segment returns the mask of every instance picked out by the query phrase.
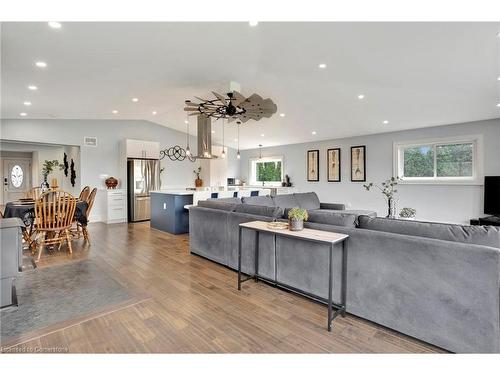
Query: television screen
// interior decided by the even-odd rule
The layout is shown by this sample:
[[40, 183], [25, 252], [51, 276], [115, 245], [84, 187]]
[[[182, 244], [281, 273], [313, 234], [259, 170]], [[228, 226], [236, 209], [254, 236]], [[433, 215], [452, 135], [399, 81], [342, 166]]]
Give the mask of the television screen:
[[484, 193], [484, 213], [492, 215], [500, 215], [500, 176], [485, 176]]

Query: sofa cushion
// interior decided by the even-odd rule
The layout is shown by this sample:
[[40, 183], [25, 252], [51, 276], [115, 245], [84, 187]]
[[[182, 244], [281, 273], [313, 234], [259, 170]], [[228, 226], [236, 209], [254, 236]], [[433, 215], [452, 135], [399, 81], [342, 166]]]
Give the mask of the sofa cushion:
[[295, 192], [294, 197], [297, 203], [300, 208], [308, 210], [319, 209], [320, 207], [320, 201], [316, 193], [314, 192], [309, 192], [307, 193], [296, 193]]
[[230, 197], [226, 198], [210, 198], [207, 200], [215, 200], [221, 202], [229, 203], [240, 204], [242, 203], [241, 198], [235, 197]]
[[350, 227], [354, 228], [356, 226], [357, 216], [354, 214], [344, 213], [340, 213], [333, 211], [323, 210], [314, 210], [312, 211], [308, 211], [309, 216], [308, 221], [310, 222], [340, 226]]
[[213, 199], [211, 200], [202, 200], [198, 201], [198, 206], [206, 208], [216, 209], [226, 211], [230, 211], [230, 212], [234, 211], [234, 210], [237, 205], [238, 204], [226, 202], [222, 202], [218, 199]]
[[294, 194], [284, 194], [282, 195], [277, 195], [273, 197], [272, 198], [273, 201], [275, 206], [287, 209], [295, 207], [299, 207], [299, 205], [296, 199], [295, 198]]
[[250, 196], [246, 197], [241, 197], [243, 203], [246, 204], [265, 206], [273, 207], [274, 205], [272, 198], [268, 196]]
[[373, 218], [366, 216], [359, 216], [359, 228], [395, 233], [405, 235], [418, 236], [456, 242], [481, 245], [498, 248], [500, 248], [500, 228], [489, 226], [477, 226], [459, 225], [439, 223], [412, 221], [382, 218]]
[[276, 218], [282, 218], [284, 213], [284, 209], [279, 207], [273, 207], [257, 205], [244, 204], [240, 204], [235, 207], [235, 212], [246, 213], [256, 215], [269, 217]]

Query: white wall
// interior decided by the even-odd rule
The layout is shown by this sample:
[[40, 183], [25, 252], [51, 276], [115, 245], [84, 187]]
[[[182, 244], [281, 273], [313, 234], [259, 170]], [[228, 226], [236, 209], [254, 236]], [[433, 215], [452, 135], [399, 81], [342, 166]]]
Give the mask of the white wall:
[[[125, 181], [126, 173], [121, 166], [120, 153], [120, 142], [128, 138], [159, 142], [162, 149], [176, 145], [185, 146], [186, 134], [169, 128], [146, 121], [138, 120], [32, 120], [28, 119], [16, 120], [2, 119], [0, 123], [0, 139], [18, 141], [68, 145], [65, 149], [68, 155], [68, 161], [72, 160], [70, 154], [75, 154], [78, 147], [73, 148], [69, 146], [79, 146], [80, 155], [75, 162], [75, 167], [80, 166], [77, 170], [77, 190], [86, 185], [105, 189], [104, 180], [109, 176], [115, 176], [120, 182]], [[171, 187], [183, 188], [193, 186], [195, 177], [192, 171], [198, 167], [199, 162], [190, 162], [187, 158], [183, 161], [172, 161], [166, 158], [161, 161], [161, 167], [165, 169], [161, 174], [162, 188]], [[227, 167], [233, 176], [237, 176], [239, 172], [239, 166], [234, 149], [229, 149], [228, 154], [233, 156], [228, 161]], [[97, 136], [97, 147], [88, 147], [83, 145], [84, 136]], [[196, 137], [191, 137], [190, 141], [191, 145], [196, 145]], [[62, 160], [62, 154], [59, 159]]]
[[[5, 140], [15, 140], [81, 146], [80, 152], [81, 174], [81, 185], [97, 186], [99, 188], [105, 188], [104, 181], [108, 176], [113, 176], [124, 182], [126, 177], [120, 167], [119, 154], [119, 146], [121, 141], [128, 138], [159, 142], [162, 148], [185, 144], [185, 134], [147, 121], [131, 120], [2, 120], [1, 127], [1, 138]], [[177, 161], [163, 160], [161, 164], [166, 169], [162, 174], [162, 184], [167, 185], [193, 185], [194, 178], [192, 171], [193, 163], [186, 160], [182, 162]], [[96, 136], [98, 142], [97, 147], [91, 147], [83, 146], [83, 136]]]
[[[334, 202], [345, 203], [352, 209], [369, 209], [377, 211], [379, 215], [385, 216], [387, 212], [385, 201], [380, 193], [373, 191], [367, 192], [360, 183], [350, 182], [350, 146], [366, 145], [367, 163], [367, 182], [379, 183], [393, 175], [393, 142], [453, 136], [482, 134], [484, 138], [484, 175], [500, 175], [500, 119], [491, 120], [406, 131], [332, 140], [265, 148], [261, 151], [264, 156], [284, 155], [284, 169], [295, 186], [302, 192], [316, 191], [322, 202]], [[417, 219], [449, 222], [468, 223], [469, 219], [483, 215], [483, 186], [474, 185], [399, 185], [397, 208], [412, 207], [417, 210]], [[342, 183], [326, 182], [326, 149], [341, 146], [341, 165]], [[320, 149], [320, 182], [306, 182], [306, 151], [311, 149]], [[240, 177], [248, 180], [249, 158], [259, 156], [259, 149], [241, 151]]]

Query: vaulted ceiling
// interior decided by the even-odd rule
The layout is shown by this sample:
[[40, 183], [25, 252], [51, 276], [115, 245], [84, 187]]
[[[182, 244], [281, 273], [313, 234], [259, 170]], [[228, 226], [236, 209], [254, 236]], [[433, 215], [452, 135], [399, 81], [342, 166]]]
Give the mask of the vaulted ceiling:
[[[227, 92], [231, 81], [239, 82], [243, 95], [259, 94], [272, 99], [278, 105], [278, 113], [269, 119], [248, 122], [241, 126], [241, 148], [253, 148], [260, 144], [268, 146], [424, 127], [500, 117], [498, 103], [500, 52], [499, 23], [259, 23], [255, 28], [246, 23], [62, 23], [61, 29], [53, 29], [46, 23], [3, 23], [1, 33], [2, 66], [1, 70], [2, 118], [51, 119], [144, 119], [182, 131], [186, 130], [184, 100], [210, 96], [210, 91]], [[235, 147], [236, 128], [227, 124], [226, 143]], [[214, 124], [215, 140], [221, 140], [221, 122]], [[46, 68], [36, 67], [37, 60], [46, 62]], [[37, 91], [29, 90], [27, 85], [37, 85]], [[191, 117], [191, 133], [195, 132], [194, 121]]]

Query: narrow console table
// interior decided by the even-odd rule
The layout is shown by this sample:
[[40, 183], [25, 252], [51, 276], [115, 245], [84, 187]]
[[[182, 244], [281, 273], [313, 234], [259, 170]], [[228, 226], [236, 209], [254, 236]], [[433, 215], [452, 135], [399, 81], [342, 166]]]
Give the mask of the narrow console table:
[[[291, 231], [287, 229], [271, 229], [267, 227], [268, 222], [258, 221], [243, 223], [239, 225], [238, 256], [238, 290], [241, 290], [241, 283], [252, 279], [256, 281], [261, 280], [268, 282], [275, 285], [327, 303], [328, 307], [328, 313], [327, 330], [331, 331], [332, 322], [340, 313], [344, 318], [346, 310], [347, 259], [348, 245], [348, 235], [344, 234], [305, 228], [301, 231]], [[329, 276], [328, 299], [324, 299], [294, 287], [266, 277], [259, 275], [258, 269], [259, 255], [259, 232], [265, 232], [278, 236], [319, 243], [324, 243], [329, 245]], [[242, 232], [243, 228], [255, 231], [255, 264], [254, 275], [243, 279], [241, 268]], [[332, 295], [333, 283], [333, 257], [334, 245], [342, 242], [341, 304], [333, 303]], [[334, 307], [337, 310], [333, 311]]]

